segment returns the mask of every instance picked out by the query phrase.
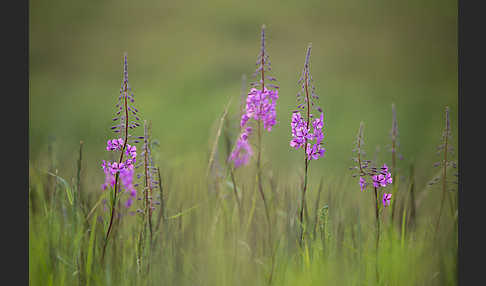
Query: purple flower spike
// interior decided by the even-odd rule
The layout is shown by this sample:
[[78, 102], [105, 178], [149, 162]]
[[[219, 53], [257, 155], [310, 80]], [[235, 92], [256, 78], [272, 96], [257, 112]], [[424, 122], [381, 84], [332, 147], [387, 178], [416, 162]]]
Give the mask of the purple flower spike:
[[253, 75], [256, 78], [255, 81], [250, 83], [251, 88], [247, 95], [245, 105], [243, 108], [240, 123], [241, 132], [234, 148], [228, 159], [234, 162], [234, 167], [237, 168], [242, 165], [246, 165], [253, 153], [250, 145], [248, 139], [252, 129], [245, 128], [249, 123], [250, 119], [254, 119], [258, 124], [263, 123], [263, 128], [270, 133], [272, 129], [276, 124], [276, 102], [278, 98], [278, 86], [274, 84], [266, 84], [265, 79], [271, 82], [275, 82], [276, 78], [268, 75], [271, 70], [271, 66], [265, 46], [265, 26], [263, 26], [261, 36], [261, 48], [256, 63], [257, 67]]
[[393, 194], [384, 193], [383, 196], [383, 201], [382, 199], [384, 207], [389, 206], [390, 204], [391, 199], [392, 195]]
[[[306, 150], [307, 160], [316, 160], [324, 156], [326, 150], [320, 146], [324, 137], [322, 130], [324, 123], [322, 108], [316, 107], [320, 114], [319, 118], [316, 118], [314, 114], [311, 113], [310, 106], [317, 106], [313, 99], [317, 99], [319, 97], [313, 95], [309, 98], [309, 89], [313, 90], [315, 89], [312, 83], [312, 79], [309, 68], [310, 62], [310, 54], [311, 46], [309, 45], [306, 56], [304, 68], [301, 78], [298, 83], [302, 85], [302, 90], [297, 94], [298, 108], [303, 110], [307, 117], [307, 122], [301, 115], [300, 111], [293, 112], [291, 122], [291, 132], [292, 138], [290, 142], [290, 146], [296, 149], [302, 148]], [[302, 98], [301, 94], [306, 95]], [[314, 140], [316, 142], [310, 142]], [[301, 103], [302, 100], [305, 102]]]
[[131, 130], [139, 126], [140, 116], [137, 114], [138, 110], [133, 105], [134, 99], [128, 79], [128, 70], [127, 57], [125, 53], [123, 65], [123, 77], [117, 103], [115, 106], [117, 111], [116, 116], [112, 121], [119, 123], [111, 128], [114, 132], [120, 134], [121, 138], [116, 138], [107, 140], [106, 151], [112, 151], [119, 152], [120, 158], [118, 162], [102, 161], [102, 168], [105, 174], [105, 181], [101, 188], [105, 190], [109, 187], [115, 188], [117, 194], [121, 191], [118, 188], [118, 179], [120, 179], [122, 188], [130, 195], [130, 199], [126, 203], [127, 207], [132, 204], [132, 200], [136, 195], [136, 190], [133, 185], [133, 177], [137, 154], [137, 148], [127, 143], [137, 143], [132, 139], [134, 135]]
[[263, 26], [261, 36], [261, 48], [256, 62], [257, 66], [254, 76], [256, 76], [257, 80], [249, 85], [254, 86], [251, 88], [246, 100], [246, 108], [241, 118], [240, 128], [243, 128], [247, 123], [250, 118], [252, 118], [257, 121], [262, 121], [265, 129], [270, 132], [272, 128], [276, 123], [276, 101], [278, 98], [278, 86], [271, 84], [265, 85], [265, 78], [273, 82], [277, 79], [268, 75], [271, 70], [271, 67], [268, 54], [267, 54], [265, 46], [265, 26]]

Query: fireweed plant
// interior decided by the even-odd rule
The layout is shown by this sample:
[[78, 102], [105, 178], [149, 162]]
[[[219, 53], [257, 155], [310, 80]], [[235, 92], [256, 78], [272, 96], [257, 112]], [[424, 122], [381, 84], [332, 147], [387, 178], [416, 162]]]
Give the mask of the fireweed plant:
[[398, 123], [396, 113], [396, 108], [395, 104], [392, 104], [392, 127], [390, 132], [391, 140], [391, 149], [390, 149], [392, 156], [392, 166], [391, 171], [395, 174], [396, 174], [397, 156], [401, 161], [403, 158], [402, 154], [398, 153], [398, 148], [400, 147], [399, 140]]
[[[154, 165], [151, 150], [151, 123], [144, 120], [144, 136], [138, 138], [143, 138], [143, 148], [141, 154], [140, 154], [143, 159], [135, 168], [142, 168], [141, 173], [136, 174], [138, 179], [142, 179], [143, 189], [143, 195], [137, 199], [143, 202], [143, 209], [137, 209], [137, 213], [141, 214], [142, 218], [142, 227], [139, 235], [137, 260], [137, 264], [141, 272], [143, 255], [145, 250], [149, 250], [147, 256], [150, 260], [150, 251], [153, 246], [153, 234], [154, 230], [153, 219], [153, 211], [156, 209], [154, 205], [160, 205], [159, 201], [155, 200], [154, 192], [159, 188], [159, 183], [158, 170]], [[150, 264], [150, 262], [146, 262], [148, 272]], [[149, 247], [147, 249], [145, 246], [147, 239]]]
[[[455, 169], [457, 165], [455, 161], [451, 159], [452, 155], [454, 154], [454, 150], [452, 144], [452, 135], [450, 123], [449, 111], [449, 107], [445, 107], [445, 122], [444, 129], [442, 135], [442, 142], [437, 148], [437, 154], [439, 155], [443, 152], [443, 157], [441, 161], [435, 163], [433, 167], [440, 167], [442, 168], [440, 176], [434, 178], [429, 184], [433, 184], [441, 182], [442, 190], [442, 194], [440, 207], [435, 230], [435, 236], [437, 235], [444, 204], [446, 196], [447, 184], [448, 186], [447, 177], [447, 168], [451, 167]], [[453, 205], [451, 209], [453, 211], [456, 209]], [[458, 176], [457, 171], [454, 175], [457, 177]], [[452, 199], [450, 204], [452, 205]]]
[[[324, 156], [325, 150], [321, 145], [324, 136], [322, 131], [323, 125], [323, 111], [317, 104], [318, 97], [315, 93], [315, 88], [312, 77], [310, 73], [310, 64], [311, 44], [309, 44], [306, 54], [305, 63], [301, 77], [298, 82], [301, 88], [297, 95], [298, 109], [292, 113], [291, 124], [291, 132], [292, 138], [290, 142], [290, 146], [296, 149], [303, 149], [304, 155], [304, 164], [305, 168], [304, 183], [302, 190], [301, 205], [299, 216], [299, 220], [301, 227], [300, 243], [302, 243], [304, 236], [304, 225], [303, 221], [305, 201], [305, 196], [307, 188], [308, 178], [308, 168], [311, 160], [316, 160]], [[321, 114], [315, 118], [311, 111], [311, 107]], [[305, 117], [302, 116], [300, 112], [302, 110]], [[310, 124], [313, 117], [312, 125]], [[314, 144], [311, 142], [315, 140]]]
[[387, 165], [385, 164], [379, 169], [370, 165], [373, 164], [370, 160], [364, 160], [365, 151], [363, 151], [364, 139], [364, 124], [361, 122], [353, 152], [357, 153], [355, 157], [351, 159], [358, 165], [351, 168], [359, 173], [353, 174], [353, 178], [359, 176], [359, 185], [362, 193], [365, 191], [369, 184], [369, 180], [371, 179], [374, 192], [374, 203], [376, 227], [376, 242], [375, 246], [376, 250], [376, 280], [379, 281], [378, 260], [378, 255], [380, 236], [380, 199], [384, 209], [391, 204], [392, 194], [384, 191], [380, 197], [380, 192], [382, 189], [393, 183], [393, 180], [391, 174]]
[[269, 224], [269, 229], [271, 224], [267, 202], [263, 191], [261, 158], [262, 152], [262, 124], [264, 129], [270, 132], [276, 123], [276, 101], [278, 98], [278, 86], [269, 82], [275, 82], [277, 79], [268, 75], [271, 70], [271, 65], [268, 54], [266, 53], [265, 38], [265, 26], [263, 24], [261, 34], [261, 47], [256, 64], [257, 68], [253, 75], [257, 80], [250, 83], [251, 89], [247, 95], [245, 109], [241, 117], [240, 126], [241, 132], [236, 142], [236, 146], [228, 159], [233, 162], [235, 168], [248, 164], [250, 157], [254, 154], [248, 139], [254, 130], [250, 125], [250, 119], [256, 120], [257, 138], [257, 178], [259, 191], [264, 204], [266, 216]]
[[119, 152], [119, 160], [114, 162], [102, 160], [102, 168], [105, 174], [105, 182], [102, 186], [103, 191], [109, 189], [110, 201], [110, 216], [109, 223], [105, 238], [102, 255], [103, 259], [113, 226], [115, 217], [117, 213], [116, 209], [122, 185], [125, 192], [129, 194], [128, 198], [125, 202], [125, 207], [130, 208], [137, 195], [137, 192], [133, 184], [134, 168], [136, 162], [137, 152], [136, 146], [128, 144], [129, 142], [133, 144], [139, 143], [139, 139], [144, 138], [132, 136], [132, 130], [140, 126], [138, 111], [133, 105], [134, 101], [134, 95], [128, 82], [127, 54], [124, 55], [123, 79], [118, 100], [115, 106], [116, 108], [115, 117], [111, 120], [116, 124], [110, 129], [120, 137], [108, 140], [106, 148], [107, 151]]
[[[403, 158], [402, 154], [398, 152], [400, 145], [399, 140], [398, 123], [396, 113], [396, 108], [395, 104], [392, 104], [392, 127], [390, 131], [391, 143], [390, 149], [391, 155], [392, 166], [391, 167], [391, 171], [395, 176], [395, 178], [399, 178], [397, 176], [398, 172], [397, 167], [397, 159], [402, 160]], [[392, 205], [392, 223], [394, 218], [397, 198], [396, 197]], [[398, 188], [396, 179], [393, 183], [392, 193], [396, 194], [395, 193]]]
[[364, 159], [365, 152], [363, 151], [364, 139], [364, 125], [361, 121], [356, 141], [355, 148], [352, 150], [357, 154], [352, 160], [358, 165], [351, 168], [352, 170], [356, 170], [359, 174], [353, 174], [353, 178], [359, 176], [359, 185], [362, 192], [366, 190], [371, 179], [371, 181], [374, 191], [374, 197], [375, 205], [374, 203], [376, 224], [376, 247], [378, 250], [380, 231], [380, 210], [379, 206], [380, 196], [383, 207], [389, 206], [391, 202], [392, 194], [384, 191], [382, 195], [380, 195], [380, 191], [394, 182], [393, 181], [391, 174], [387, 165], [385, 164], [380, 168], [372, 167], [369, 165], [373, 162]]

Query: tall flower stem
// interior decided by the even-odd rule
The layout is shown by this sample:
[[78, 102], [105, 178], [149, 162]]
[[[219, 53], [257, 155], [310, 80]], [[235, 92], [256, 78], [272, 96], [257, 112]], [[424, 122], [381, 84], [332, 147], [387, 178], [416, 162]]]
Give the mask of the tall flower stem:
[[[395, 145], [396, 143], [394, 139], [392, 141], [392, 173], [393, 171], [396, 177], [396, 160]], [[393, 223], [394, 221], [396, 205], [396, 198], [392, 205], [391, 218], [391, 222]], [[392, 190], [396, 190], [398, 187], [399, 186], [394, 186]], [[393, 183], [394, 184], [396, 180], [394, 180]], [[395, 197], [395, 192], [393, 194]]]
[[301, 205], [300, 213], [299, 215], [299, 219], [301, 226], [300, 244], [302, 245], [304, 238], [304, 230], [303, 219], [304, 213], [305, 199], [305, 195], [307, 187], [308, 175], [308, 163], [307, 156], [306, 154], [305, 163], [305, 169], [304, 184], [302, 192]]
[[378, 191], [376, 187], [374, 187], [374, 192], [375, 196], [374, 201], [375, 199], [375, 208], [376, 228], [376, 273], [377, 283], [379, 280], [378, 261], [379, 242], [380, 240], [380, 227], [379, 208], [379, 202]]
[[391, 133], [392, 141], [392, 168], [391, 172], [394, 174], [396, 174], [396, 150], [398, 131], [396, 115], [396, 111], [395, 104], [392, 104], [392, 129]]
[[[102, 254], [101, 260], [103, 261], [110, 234], [112, 229], [115, 212], [115, 208], [119, 183], [119, 172], [117, 172], [115, 176], [115, 180], [114, 189], [112, 197], [110, 220], [109, 226], [106, 234]], [[125, 118], [124, 126], [125, 124], [124, 137], [124, 142], [122, 147], [120, 156], [118, 164], [122, 163], [124, 154], [126, 147], [128, 139], [128, 98], [127, 100], [128, 94], [128, 88], [126, 80], [123, 87], [124, 98]]]
[[[258, 183], [259, 191], [261, 195], [264, 204], [269, 230], [269, 238], [271, 241], [271, 224], [268, 207], [263, 191], [262, 180], [261, 157], [262, 139], [261, 124], [261, 120], [258, 120], [258, 150], [257, 161], [258, 179]], [[265, 89], [265, 77], [264, 73], [265, 69], [264, 70], [265, 60], [265, 48], [264, 33], [265, 25], [262, 28], [262, 47], [261, 60], [260, 58], [261, 64], [261, 85], [262, 95]], [[263, 102], [260, 98], [260, 111], [263, 107]]]
[[378, 250], [379, 245], [380, 233], [380, 227], [379, 208], [379, 202], [378, 191], [376, 187], [374, 188], [375, 200], [375, 209], [376, 227], [376, 249]]
[[149, 175], [149, 146], [150, 142], [149, 141], [149, 133], [146, 120], [144, 123], [145, 131], [144, 138], [145, 142], [144, 159], [144, 164], [145, 186], [145, 215], [147, 218], [147, 222], [149, 227], [150, 239], [150, 247], [152, 244], [153, 233], [152, 222], [152, 192], [151, 181]]
[[243, 220], [242, 213], [242, 209], [240, 200], [238, 196], [237, 189], [236, 181], [235, 179], [234, 172], [233, 168], [230, 167], [230, 176], [232, 181], [234, 194], [238, 209], [240, 223], [242, 223], [242, 218]]
[[[243, 219], [242, 214], [242, 209], [240, 199], [238, 195], [236, 180], [235, 178], [233, 166], [229, 165], [228, 168], [233, 186], [233, 190], [238, 210], [240, 223], [241, 225]], [[226, 120], [224, 122], [225, 130], [224, 134], [224, 138], [226, 142], [226, 148], [227, 156], [231, 156], [231, 140], [230, 140], [228, 132], [229, 128], [229, 122], [230, 121]]]
[[[262, 136], [261, 131], [261, 121], [258, 121], [258, 150], [257, 163], [258, 181], [258, 185], [259, 191], [263, 201], [267, 220], [268, 224], [268, 237], [271, 251], [273, 252], [274, 251], [272, 246], [272, 226], [269, 213], [267, 202], [263, 191], [262, 182], [261, 159], [261, 145], [262, 147], [261, 140]], [[273, 253], [271, 254], [272, 260], [271, 271], [270, 273], [268, 285], [269, 283], [269, 286], [272, 282], [273, 274], [275, 259]]]
[[449, 127], [450, 129], [449, 122], [449, 110], [447, 106], [446, 108], [446, 123], [444, 143], [444, 159], [442, 167], [443, 168], [442, 173], [442, 195], [440, 208], [438, 217], [436, 225], [435, 234], [434, 236], [437, 237], [437, 235], [439, 227], [441, 215], [446, 195], [446, 188], [447, 162], [448, 143]]
[[[395, 104], [392, 104], [392, 132], [391, 130], [392, 144], [392, 172], [397, 178], [396, 161], [396, 153], [397, 141], [398, 131], [396, 113]], [[391, 220], [392, 224], [394, 221], [396, 205], [396, 200], [397, 199], [395, 199], [392, 205]], [[397, 190], [399, 186], [394, 186], [393, 190]], [[396, 185], [395, 184], [396, 180], [394, 180], [392, 184]], [[393, 196], [396, 198], [395, 194], [395, 192], [393, 192]]]
[[258, 121], [258, 145], [257, 166], [257, 175], [258, 185], [259, 191], [263, 201], [267, 220], [268, 224], [269, 234], [269, 239], [271, 239], [271, 224], [268, 207], [263, 190], [262, 181], [261, 159], [261, 140], [262, 136], [261, 131], [261, 123], [262, 122]]
[[[301, 246], [304, 238], [304, 229], [303, 220], [305, 201], [305, 196], [307, 188], [308, 174], [308, 168], [309, 162], [307, 154], [307, 143], [308, 145], [307, 138], [305, 140], [304, 150], [305, 160], [305, 173], [304, 184], [302, 192], [301, 207], [299, 219], [300, 220], [301, 228], [300, 242]], [[307, 109], [306, 126], [307, 130], [309, 129], [310, 117], [310, 101], [308, 89], [308, 78], [307, 69], [305, 69], [306, 71], [304, 74], [305, 93], [306, 97], [307, 105]]]
[[165, 215], [165, 203], [163, 190], [161, 174], [160, 173], [160, 168], [158, 167], [155, 169], [157, 170], [158, 180], [158, 184], [160, 196], [161, 203], [159, 215], [157, 220], [155, 232], [157, 233], [160, 225], [161, 220], [165, 220], [166, 216]]

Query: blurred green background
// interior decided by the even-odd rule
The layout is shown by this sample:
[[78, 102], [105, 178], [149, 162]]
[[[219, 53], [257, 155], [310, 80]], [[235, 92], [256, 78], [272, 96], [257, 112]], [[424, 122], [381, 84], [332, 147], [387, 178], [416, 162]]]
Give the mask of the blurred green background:
[[104, 181], [99, 162], [109, 157], [105, 149], [106, 140], [114, 136], [109, 129], [122, 78], [122, 59], [124, 51], [128, 53], [129, 80], [136, 97], [136, 105], [144, 119], [153, 120], [153, 137], [160, 140], [160, 162], [165, 168], [177, 171], [186, 168], [206, 168], [216, 124], [230, 96], [234, 97], [231, 111], [234, 115], [238, 110], [242, 74], [252, 75], [260, 45], [260, 29], [262, 24], [267, 24], [267, 49], [280, 89], [280, 97], [277, 104], [277, 124], [272, 132], [264, 135], [265, 157], [274, 171], [284, 175], [294, 174], [303, 167], [302, 153], [290, 149], [290, 115], [296, 104], [295, 97], [308, 43], [312, 42], [311, 70], [325, 116], [325, 158], [311, 164], [311, 178], [346, 172], [351, 163], [351, 153], [360, 121], [364, 121], [366, 148], [371, 159], [377, 147], [379, 161], [390, 163], [390, 155], [385, 146], [390, 143], [391, 104], [396, 103], [400, 138], [400, 150], [404, 157], [399, 166], [405, 170], [412, 161], [423, 168], [418, 179], [422, 183], [431, 178], [433, 162], [438, 160], [434, 150], [440, 141], [444, 119], [444, 106], [450, 105], [454, 140], [457, 141], [457, 1], [446, 0], [372, 1], [347, 0], [343, 1], [222, 1], [83, 1], [30, 1], [30, 53], [29, 57], [30, 91], [29, 147], [31, 164], [36, 168], [43, 168], [49, 137], [55, 137], [56, 159], [62, 175], [69, 176], [72, 172], [80, 139], [85, 141], [86, 175], [96, 186]]

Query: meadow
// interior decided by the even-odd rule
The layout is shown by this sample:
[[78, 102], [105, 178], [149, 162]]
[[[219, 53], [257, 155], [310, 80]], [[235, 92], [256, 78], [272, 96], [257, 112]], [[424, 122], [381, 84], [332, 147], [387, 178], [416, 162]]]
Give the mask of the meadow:
[[[35, 1], [30, 6], [29, 233], [29, 285], [457, 285], [457, 151], [457, 76], [456, 1], [362, 2], [247, 2], [243, 3], [183, 1], [175, 2], [144, 1], [139, 6], [128, 1], [79, 4], [60, 1]], [[265, 122], [250, 118], [246, 126], [253, 127], [247, 140], [253, 154], [239, 167], [230, 158], [243, 129], [239, 124], [251, 86], [261, 90], [261, 69], [252, 77], [261, 47], [261, 24], [266, 24], [265, 52], [271, 62], [271, 76], [276, 78], [278, 94], [271, 131], [264, 127]], [[302, 149], [291, 148], [293, 115], [298, 105], [297, 92], [305, 99], [305, 77], [311, 73], [318, 104], [323, 110], [323, 156], [310, 160]], [[128, 146], [107, 148], [107, 139], [124, 138], [124, 112], [124, 101], [133, 91], [137, 112], [129, 114], [129, 123], [137, 116], [140, 126], [133, 129], [137, 156], [133, 185], [120, 182], [123, 171], [114, 172], [113, 178], [103, 172], [102, 161], [118, 161]], [[394, 181], [373, 187], [373, 177], [385, 163]], [[120, 133], [111, 130], [118, 107], [122, 107]], [[129, 208], [125, 206], [133, 186], [137, 194]], [[305, 66], [309, 42], [313, 42], [307, 73]], [[382, 203], [382, 193], [392, 193], [390, 205]], [[366, 190], [360, 190], [360, 175], [368, 180]], [[124, 73], [124, 52], [128, 60], [127, 77]], [[115, 196], [114, 186], [122, 191]]]

